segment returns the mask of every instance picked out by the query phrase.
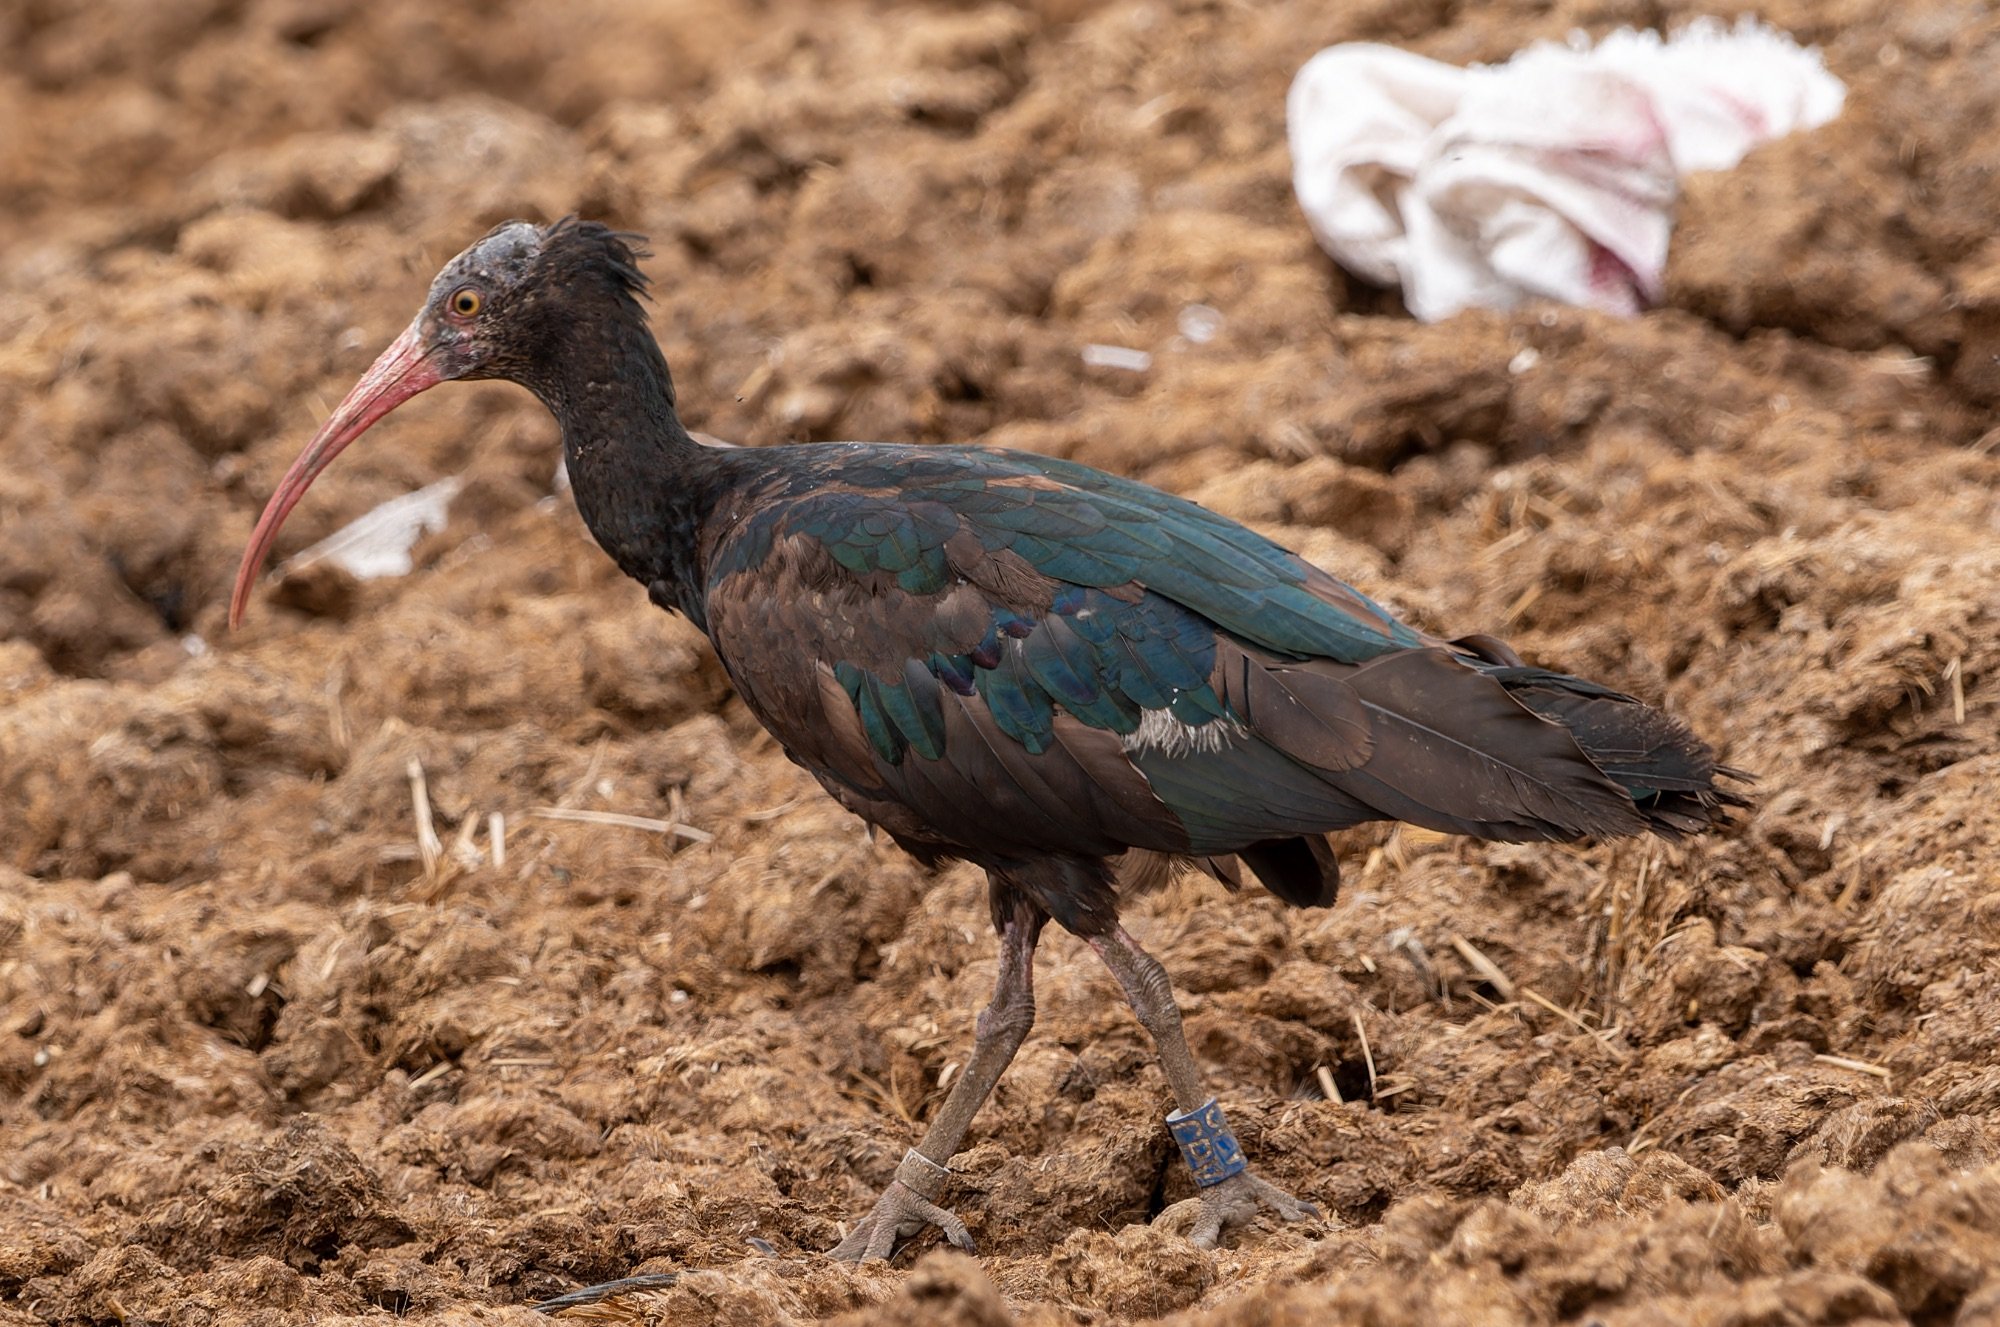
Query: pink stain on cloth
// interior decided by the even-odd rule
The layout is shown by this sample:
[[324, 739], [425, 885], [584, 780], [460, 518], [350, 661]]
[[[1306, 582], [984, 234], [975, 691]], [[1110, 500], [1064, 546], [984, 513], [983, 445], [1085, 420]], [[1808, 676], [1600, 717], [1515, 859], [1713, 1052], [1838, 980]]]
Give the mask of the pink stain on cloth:
[[1414, 316], [1432, 322], [1471, 305], [1506, 309], [1539, 297], [1630, 316], [1659, 301], [1679, 180], [1690, 172], [1733, 168], [1752, 147], [1835, 118], [1846, 91], [1813, 50], [1747, 18], [1732, 27], [1700, 19], [1663, 41], [1657, 33], [1620, 29], [1597, 45], [1537, 43], [1500, 66], [1456, 67], [1385, 45], [1354, 43], [1324, 49], [1300, 70], [1287, 97], [1288, 130], [1299, 202], [1319, 242], [1342, 266], [1379, 285], [1400, 284]]

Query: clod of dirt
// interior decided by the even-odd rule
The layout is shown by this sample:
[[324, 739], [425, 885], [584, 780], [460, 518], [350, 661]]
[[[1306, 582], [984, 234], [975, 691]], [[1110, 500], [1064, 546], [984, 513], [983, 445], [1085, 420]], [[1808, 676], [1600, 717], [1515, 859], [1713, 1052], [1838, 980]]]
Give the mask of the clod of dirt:
[[275, 1137], [215, 1141], [192, 1156], [200, 1192], [193, 1202], [176, 1199], [148, 1215], [137, 1234], [171, 1264], [191, 1270], [199, 1269], [224, 1248], [265, 1253], [290, 1267], [315, 1272], [350, 1248], [362, 1250], [400, 1243], [413, 1237], [411, 1227], [395, 1213], [380, 1179], [319, 1119], [301, 1115]]
[[15, 1294], [23, 1283], [38, 1277], [60, 1275], [85, 1262], [95, 1251], [57, 1212], [9, 1184], [0, 1184], [0, 1290], [0, 1294]]
[[1901, 1312], [1914, 1319], [1938, 1321], [1957, 1310], [1969, 1296], [2000, 1281], [2000, 1167], [1956, 1174], [1933, 1148], [1907, 1143], [1891, 1151], [1874, 1174], [1865, 1176], [1803, 1164], [1788, 1172], [1772, 1202], [1773, 1216], [1800, 1255], [1818, 1265], [1862, 1275], [1888, 1289]]
[[869, 1307], [826, 1319], [828, 1327], [1010, 1327], [1015, 1322], [990, 1278], [976, 1260], [946, 1249], [925, 1254], [888, 1298]]
[[1070, 1235], [1048, 1255], [1048, 1276], [1065, 1298], [1133, 1320], [1156, 1317], [1197, 1302], [1217, 1277], [1216, 1255], [1191, 1245], [1184, 1236], [1148, 1224], [1123, 1226], [1115, 1235], [1086, 1229]]
[[1644, 1216], [1659, 1212], [1669, 1201], [1716, 1202], [1724, 1193], [1712, 1179], [1671, 1153], [1652, 1151], [1635, 1159], [1623, 1149], [1614, 1147], [1577, 1157], [1555, 1180], [1525, 1186], [1511, 1195], [1509, 1200], [1548, 1222], [1555, 1229], [1594, 1223], [1619, 1215]]

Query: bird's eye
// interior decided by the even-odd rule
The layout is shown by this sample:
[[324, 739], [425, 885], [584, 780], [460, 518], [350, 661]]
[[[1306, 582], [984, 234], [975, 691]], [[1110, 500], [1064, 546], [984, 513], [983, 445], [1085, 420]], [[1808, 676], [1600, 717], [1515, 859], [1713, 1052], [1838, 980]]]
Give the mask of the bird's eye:
[[462, 317], [471, 317], [480, 311], [483, 301], [478, 291], [470, 287], [460, 289], [451, 296], [450, 307], [455, 314]]

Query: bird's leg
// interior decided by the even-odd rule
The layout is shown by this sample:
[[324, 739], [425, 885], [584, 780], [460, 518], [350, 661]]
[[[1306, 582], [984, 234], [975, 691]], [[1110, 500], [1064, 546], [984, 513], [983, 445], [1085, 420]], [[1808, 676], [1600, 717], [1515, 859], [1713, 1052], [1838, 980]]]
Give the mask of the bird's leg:
[[1034, 1024], [1033, 959], [1045, 916], [1018, 909], [1002, 929], [999, 973], [992, 1000], [978, 1018], [972, 1055], [919, 1144], [907, 1153], [893, 1180], [861, 1222], [830, 1254], [846, 1262], [888, 1257], [897, 1239], [914, 1234], [926, 1223], [938, 1226], [955, 1246], [972, 1253], [973, 1243], [963, 1222], [935, 1202], [949, 1174], [947, 1163], [960, 1147], [973, 1119]]
[[1181, 1016], [1167, 971], [1121, 927], [1087, 941], [1118, 980], [1137, 1017], [1156, 1043], [1160, 1061], [1178, 1108], [1167, 1120], [1200, 1186], [1198, 1197], [1168, 1209], [1158, 1220], [1171, 1226], [1194, 1211], [1190, 1240], [1201, 1248], [1215, 1247], [1225, 1229], [1253, 1220], [1261, 1206], [1270, 1208], [1289, 1221], [1318, 1216], [1317, 1209], [1250, 1173], [1212, 1095], [1206, 1090], [1183, 1033]]

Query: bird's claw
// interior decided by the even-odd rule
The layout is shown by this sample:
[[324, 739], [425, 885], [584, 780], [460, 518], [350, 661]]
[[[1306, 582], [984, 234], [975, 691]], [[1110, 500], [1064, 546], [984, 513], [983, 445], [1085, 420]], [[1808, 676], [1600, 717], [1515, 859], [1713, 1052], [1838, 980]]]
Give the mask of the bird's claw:
[[934, 1225], [940, 1229], [951, 1244], [969, 1254], [975, 1253], [973, 1241], [965, 1225], [957, 1216], [917, 1193], [900, 1180], [891, 1183], [884, 1191], [869, 1214], [831, 1251], [830, 1256], [840, 1261], [857, 1262], [890, 1257], [898, 1240], [917, 1234], [926, 1225]]
[[1186, 1227], [1190, 1242], [1203, 1249], [1216, 1248], [1224, 1231], [1249, 1223], [1266, 1207], [1288, 1222], [1316, 1218], [1321, 1214], [1314, 1204], [1298, 1199], [1246, 1170], [1201, 1191], [1197, 1196], [1169, 1206], [1155, 1218], [1155, 1224], [1171, 1230]]

